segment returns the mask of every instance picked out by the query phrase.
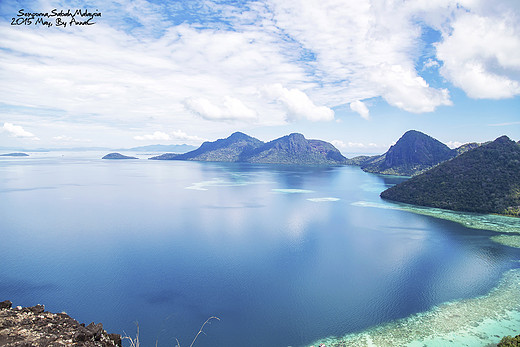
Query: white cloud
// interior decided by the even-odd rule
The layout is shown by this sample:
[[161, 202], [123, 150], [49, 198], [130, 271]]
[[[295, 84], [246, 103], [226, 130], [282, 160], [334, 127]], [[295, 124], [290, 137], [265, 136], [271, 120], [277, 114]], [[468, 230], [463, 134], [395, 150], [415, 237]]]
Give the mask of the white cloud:
[[350, 103], [350, 108], [351, 110], [360, 114], [362, 118], [367, 119], [367, 121], [370, 117], [369, 110], [365, 104], [361, 101], [360, 100], [356, 100], [356, 101]]
[[328, 95], [327, 101], [335, 105], [343, 103], [335, 97], [340, 97], [348, 102], [381, 96], [390, 104], [407, 111], [416, 113], [433, 111], [437, 106], [450, 104], [448, 91], [430, 87], [417, 73], [414, 67], [421, 54], [421, 28], [416, 18], [427, 4], [420, 5], [400, 2], [362, 0], [354, 2], [347, 2], [340, 0], [325, 0], [317, 2], [298, 0], [270, 0], [276, 22], [281, 28], [304, 47], [315, 54], [314, 75], [318, 76]]
[[423, 70], [434, 68], [436, 68], [440, 67], [440, 65], [438, 61], [430, 58], [424, 62], [423, 65]]
[[189, 135], [184, 132], [180, 130], [176, 130], [171, 132], [171, 135], [173, 139], [182, 141], [186, 141], [192, 143], [199, 143], [207, 140], [205, 139], [197, 136]]
[[476, 5], [474, 11], [459, 12], [450, 27], [443, 32], [443, 41], [437, 44], [437, 58], [443, 61], [442, 74], [456, 86], [464, 90], [469, 97], [476, 98], [487, 98], [494, 99], [509, 98], [520, 94], [520, 32], [520, 24], [518, 20], [518, 8], [516, 15], [508, 2], [501, 2], [499, 6], [505, 6], [507, 10], [495, 15], [487, 7], [485, 13], [480, 13], [482, 8]]
[[170, 140], [170, 136], [166, 133], [160, 131], [156, 131], [152, 134], [150, 134], [134, 136], [134, 139], [137, 140], [141, 141], [146, 140], [152, 140], [163, 141]]
[[63, 135], [59, 135], [61, 136], [55, 136], [54, 135], [53, 140], [60, 141], [72, 141], [73, 139], [72, 137]]
[[200, 143], [206, 140], [205, 139], [197, 136], [189, 135], [181, 130], [175, 130], [167, 133], [160, 131], [156, 131], [151, 134], [140, 135], [132, 137], [136, 140], [143, 141], [171, 141], [176, 142], [181, 141], [191, 143]]
[[331, 142], [336, 148], [341, 149], [375, 149], [387, 147], [388, 146], [381, 146], [374, 143], [370, 143], [366, 144], [357, 142], [345, 142], [341, 140], [332, 140]]
[[303, 92], [297, 89], [288, 89], [279, 84], [274, 84], [262, 88], [263, 94], [269, 99], [276, 101], [280, 104], [283, 105], [286, 111], [288, 120], [306, 119], [313, 121], [329, 121], [334, 119], [334, 111], [326, 106], [316, 106], [308, 96]]
[[[0, 102], [12, 108], [24, 106], [39, 110], [53, 110], [46, 120], [59, 121], [66, 125], [62, 132], [77, 137], [84, 135], [67, 131], [82, 120], [92, 129], [97, 127], [116, 132], [120, 138], [131, 138], [127, 131], [117, 126], [124, 123], [127, 129], [183, 129], [207, 138], [212, 130], [227, 131], [237, 122], [258, 126], [278, 125], [302, 120], [327, 121], [334, 119], [333, 107], [349, 104], [365, 119], [370, 113], [361, 106], [361, 100], [380, 97], [393, 106], [412, 113], [431, 112], [441, 105], [451, 105], [449, 91], [424, 80], [417, 70], [431, 68], [433, 73], [440, 71], [445, 79], [475, 98], [504, 98], [520, 94], [520, 45], [519, 2], [512, 0], [419, 0], [415, 1], [273, 0], [227, 4], [210, 0], [154, 3], [143, 0], [108, 2], [93, 0], [91, 4], [103, 11], [103, 16], [95, 25], [67, 30], [46, 30], [33, 26], [22, 29], [8, 25], [0, 37]], [[431, 26], [443, 35], [434, 52], [425, 40], [424, 25]], [[34, 9], [61, 8], [62, 1], [51, 0], [34, 3]], [[38, 115], [32, 115], [22, 124], [37, 124], [38, 134], [42, 134]], [[190, 21], [182, 17], [184, 12], [190, 14]], [[173, 140], [173, 133], [164, 133]]]
[[464, 143], [457, 141], [449, 141], [447, 142], [446, 143], [446, 144], [448, 147], [452, 149], [457, 148], [463, 145]]
[[40, 139], [30, 132], [24, 130], [22, 126], [15, 125], [11, 123], [5, 122], [3, 125], [3, 129], [8, 132], [10, 136], [18, 138], [26, 138], [34, 140], [38, 140]]
[[224, 120], [228, 121], [235, 120], [249, 120], [256, 119], [257, 115], [255, 111], [249, 108], [242, 102], [238, 99], [229, 96], [225, 96], [221, 105], [217, 106], [208, 99], [201, 97], [191, 97], [186, 99], [184, 103], [187, 109], [197, 114], [203, 118], [209, 120]]
[[406, 68], [401, 65], [396, 65], [388, 66], [384, 63], [379, 70], [372, 70], [371, 79], [380, 85], [381, 95], [389, 104], [413, 113], [433, 112], [439, 105], [452, 105], [449, 97], [449, 93], [447, 89], [438, 89], [430, 88], [428, 84], [422, 77], [418, 76], [414, 70], [410, 68]]

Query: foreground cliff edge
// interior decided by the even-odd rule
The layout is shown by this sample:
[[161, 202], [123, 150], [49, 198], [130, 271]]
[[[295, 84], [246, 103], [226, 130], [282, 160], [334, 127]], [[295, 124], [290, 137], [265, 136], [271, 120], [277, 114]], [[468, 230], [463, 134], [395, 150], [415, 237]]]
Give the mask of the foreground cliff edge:
[[483, 213], [492, 213], [513, 216], [520, 216], [520, 145], [503, 135], [492, 142], [470, 150], [425, 172], [382, 192], [381, 197], [385, 199], [416, 205], [459, 211]]
[[86, 326], [78, 322], [64, 313], [51, 313], [44, 310], [44, 306], [40, 305], [25, 308], [19, 307], [13, 308], [11, 302], [7, 300], [0, 303], [0, 346], [62, 346], [69, 345], [91, 347], [105, 347], [122, 346], [122, 340], [120, 334], [110, 334], [105, 331], [101, 323], [96, 324], [92, 323]]

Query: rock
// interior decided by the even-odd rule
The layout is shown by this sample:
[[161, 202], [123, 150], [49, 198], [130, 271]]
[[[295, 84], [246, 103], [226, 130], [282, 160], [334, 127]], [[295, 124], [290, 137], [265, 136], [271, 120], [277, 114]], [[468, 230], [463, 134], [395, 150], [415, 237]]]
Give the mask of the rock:
[[88, 347], [111, 347], [122, 346], [122, 340], [120, 335], [116, 334], [108, 334], [103, 328], [101, 323], [91, 323], [87, 326], [78, 322], [66, 314], [62, 313], [54, 313], [46, 312], [43, 305], [38, 305], [31, 307], [17, 309], [12, 307], [12, 303], [6, 300], [0, 303], [0, 346], [26, 346], [30, 347], [39, 346], [63, 346], [68, 345]]
[[42, 305], [36, 305], [36, 306], [24, 308], [23, 311], [26, 312], [31, 312], [35, 314], [39, 314], [44, 312], [44, 306]]
[[0, 309], [11, 309], [12, 306], [12, 302], [8, 300], [6, 300], [1, 302], [0, 303]]

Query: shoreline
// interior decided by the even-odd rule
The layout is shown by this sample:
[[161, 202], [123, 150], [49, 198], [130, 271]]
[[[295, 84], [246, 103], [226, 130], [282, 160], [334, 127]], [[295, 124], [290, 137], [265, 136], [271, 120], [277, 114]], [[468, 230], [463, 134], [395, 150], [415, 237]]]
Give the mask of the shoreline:
[[462, 212], [442, 209], [431, 207], [425, 207], [416, 205], [412, 205], [398, 202], [386, 202], [381, 202], [358, 201], [351, 204], [354, 206], [401, 210], [455, 222], [469, 228], [505, 233], [520, 234], [520, 218], [509, 216], [493, 214], [482, 214], [467, 212]]
[[349, 334], [342, 337], [330, 337], [316, 341], [308, 346], [324, 344], [328, 347], [351, 347], [390, 346], [410, 346], [408, 347], [459, 345], [479, 347], [498, 343], [504, 335], [519, 335], [520, 319], [520, 269], [505, 271], [498, 285], [487, 294], [483, 296], [444, 303], [433, 307], [429, 310], [367, 329], [361, 332]]

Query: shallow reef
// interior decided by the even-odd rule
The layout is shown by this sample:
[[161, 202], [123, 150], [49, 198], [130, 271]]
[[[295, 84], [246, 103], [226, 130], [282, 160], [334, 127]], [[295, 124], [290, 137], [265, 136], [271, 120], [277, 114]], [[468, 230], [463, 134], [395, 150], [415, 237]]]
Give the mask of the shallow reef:
[[356, 206], [381, 208], [386, 209], [396, 209], [443, 219], [456, 222], [470, 228], [494, 231], [508, 233], [520, 233], [520, 218], [499, 215], [474, 213], [453, 211], [438, 208], [424, 207], [400, 203], [373, 202], [365, 201], [358, 201], [358, 202], [351, 203]]
[[506, 272], [497, 287], [484, 296], [441, 304], [428, 311], [397, 320], [357, 333], [351, 334], [341, 337], [331, 337], [312, 343], [315, 347], [321, 343], [328, 347], [367, 346], [408, 346], [412, 347], [427, 346], [445, 346], [449, 345], [481, 347], [490, 344], [497, 344], [504, 335], [516, 335], [520, 326], [520, 268]]
[[520, 248], [520, 235], [498, 235], [496, 236], [491, 236], [493, 237], [489, 238], [495, 242], [508, 246], [513, 247]]

